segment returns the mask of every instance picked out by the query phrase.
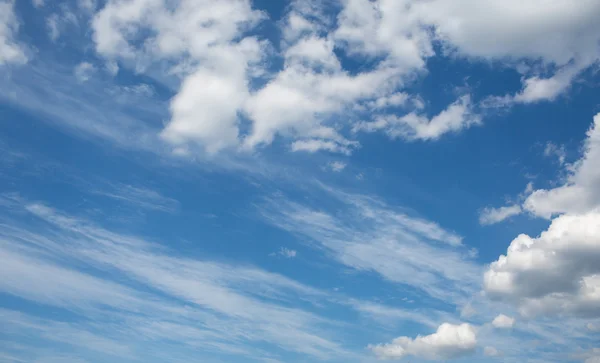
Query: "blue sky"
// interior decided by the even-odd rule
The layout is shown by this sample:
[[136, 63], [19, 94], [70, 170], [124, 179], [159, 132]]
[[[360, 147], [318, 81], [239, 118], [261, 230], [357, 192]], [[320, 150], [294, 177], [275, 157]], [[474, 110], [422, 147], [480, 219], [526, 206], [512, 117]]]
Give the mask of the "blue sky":
[[301, 0], [293, 1], [233, 0], [0, 0], [0, 362], [374, 362], [378, 360], [484, 362], [600, 362], [600, 105], [598, 98], [600, 47], [600, 3], [594, 0], [429, 0]]

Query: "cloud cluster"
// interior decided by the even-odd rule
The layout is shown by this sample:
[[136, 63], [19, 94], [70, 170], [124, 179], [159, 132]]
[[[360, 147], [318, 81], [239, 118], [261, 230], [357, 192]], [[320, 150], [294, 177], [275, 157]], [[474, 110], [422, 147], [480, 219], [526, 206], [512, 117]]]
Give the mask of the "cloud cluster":
[[[289, 140], [291, 151], [350, 153], [359, 145], [345, 131], [383, 131], [393, 138], [434, 140], [449, 132], [456, 132], [481, 122], [469, 95], [463, 95], [437, 115], [429, 116], [402, 90], [408, 82], [425, 71], [427, 58], [453, 54], [472, 59], [500, 60], [523, 71], [523, 91], [504, 97], [504, 103], [525, 102], [553, 99], [565, 91], [578, 73], [598, 60], [598, 27], [595, 17], [600, 11], [596, 2], [587, 0], [576, 6], [565, 0], [550, 4], [537, 0], [533, 3], [462, 0], [456, 2], [445, 0], [422, 2], [411, 0], [343, 0], [339, 12], [331, 14], [332, 8], [315, 1], [292, 1], [279, 23], [282, 35], [279, 43], [262, 38], [255, 31], [260, 24], [269, 20], [267, 14], [253, 8], [249, 0], [203, 1], [180, 0], [170, 3], [163, 0], [110, 0], [93, 16], [93, 38], [97, 52], [111, 64], [119, 63], [143, 73], [158, 67], [181, 78], [180, 86], [170, 105], [170, 119], [161, 134], [164, 140], [181, 150], [199, 147], [210, 154], [226, 149], [251, 150], [271, 143], [279, 136]], [[357, 61], [373, 59], [372, 66], [357, 71], [344, 65], [345, 58]], [[436, 53], [434, 42], [443, 44], [441, 53]], [[549, 79], [542, 68], [554, 68]], [[536, 66], [523, 60], [536, 60], [542, 64]], [[489, 38], [499, 40], [490, 45]]]
[[550, 227], [535, 238], [522, 234], [512, 241], [506, 253], [493, 262], [484, 277], [484, 287], [489, 296], [507, 299], [517, 304], [524, 315], [547, 314], [564, 314], [580, 316], [600, 317], [600, 264], [600, 193], [600, 173], [597, 166], [600, 159], [600, 115], [596, 115], [592, 126], [587, 134], [582, 158], [570, 167], [570, 173], [564, 185], [548, 190], [536, 190], [528, 196], [523, 205], [524, 209], [537, 216], [549, 218], [559, 215], [552, 220]]
[[431, 360], [444, 360], [456, 358], [470, 354], [474, 352], [477, 344], [476, 329], [472, 326], [466, 323], [458, 325], [446, 323], [440, 325], [436, 332], [427, 336], [418, 336], [414, 339], [409, 337], [401, 337], [394, 339], [391, 343], [381, 345], [371, 346], [371, 348], [378, 357], [384, 359], [400, 359], [410, 355]]

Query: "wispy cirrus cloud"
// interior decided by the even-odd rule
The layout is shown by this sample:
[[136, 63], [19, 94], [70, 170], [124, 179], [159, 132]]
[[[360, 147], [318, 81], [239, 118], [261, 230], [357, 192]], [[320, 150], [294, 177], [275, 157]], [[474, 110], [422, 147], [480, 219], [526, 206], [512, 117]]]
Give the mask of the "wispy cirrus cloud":
[[468, 258], [468, 252], [461, 247], [461, 237], [454, 233], [445, 230], [437, 224], [420, 218], [414, 217], [387, 205], [381, 201], [364, 195], [349, 194], [328, 190], [330, 201], [337, 206], [335, 214], [307, 205], [294, 202], [280, 195], [269, 198], [258, 208], [267, 221], [304, 239], [310, 244], [323, 250], [340, 263], [359, 271], [374, 271], [386, 280], [407, 285], [432, 297], [443, 301], [457, 303], [476, 291], [479, 285], [480, 267]]
[[[250, 267], [190, 259], [167, 252], [161, 247], [132, 236], [119, 235], [39, 204], [30, 204], [25, 210], [41, 219], [38, 227], [46, 231], [43, 236], [16, 227], [8, 228], [3, 225], [0, 252], [10, 263], [3, 264], [0, 273], [5, 277], [0, 285], [3, 292], [34, 302], [69, 310], [82, 317], [114, 316], [118, 327], [114, 332], [104, 331], [102, 336], [115, 341], [123, 341], [122, 333], [139, 343], [139, 339], [163, 339], [170, 341], [176, 331], [182, 343], [192, 346], [200, 344], [220, 353], [235, 354], [254, 352], [258, 360], [264, 352], [257, 352], [250, 342], [266, 342], [287, 351], [321, 358], [352, 354], [327, 337], [334, 332], [335, 323], [295, 304], [299, 297], [320, 296], [321, 292], [277, 274]], [[22, 317], [20, 325], [26, 324], [28, 317], [12, 314], [11, 321]], [[115, 274], [122, 277], [117, 281], [109, 277]], [[103, 349], [99, 344], [92, 348]], [[88, 266], [84, 272], [81, 266]]]

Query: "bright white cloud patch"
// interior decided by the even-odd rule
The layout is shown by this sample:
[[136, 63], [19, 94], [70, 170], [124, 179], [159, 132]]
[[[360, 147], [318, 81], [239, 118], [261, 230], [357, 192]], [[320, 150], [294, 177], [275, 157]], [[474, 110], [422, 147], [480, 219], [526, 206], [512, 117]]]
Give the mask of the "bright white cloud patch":
[[373, 346], [371, 346], [372, 351], [380, 358], [385, 359], [400, 359], [411, 356], [433, 360], [444, 360], [456, 358], [473, 353], [477, 344], [476, 329], [468, 324], [452, 325], [454, 324], [444, 323], [437, 329], [436, 333], [426, 336], [418, 336], [414, 339], [409, 337], [401, 337], [394, 339], [391, 343]]
[[391, 138], [402, 138], [410, 140], [435, 140], [439, 138], [443, 135], [450, 132], [457, 132], [472, 125], [480, 123], [481, 120], [479, 115], [473, 113], [471, 109], [471, 102], [469, 96], [464, 96], [450, 105], [444, 110], [430, 119], [418, 113], [414, 112], [402, 116], [390, 115], [377, 116], [374, 121], [356, 123], [353, 129], [355, 132], [360, 131], [370, 132], [384, 130]]
[[492, 321], [492, 325], [497, 328], [504, 329], [512, 328], [515, 322], [515, 319], [502, 314], [500, 315], [499, 315]]
[[27, 60], [23, 46], [19, 44], [16, 38], [19, 27], [19, 23], [14, 12], [14, 0], [0, 0], [0, 66], [7, 64], [21, 64], [26, 62]]
[[562, 213], [583, 213], [600, 206], [600, 168], [597, 167], [600, 163], [600, 113], [594, 117], [593, 124], [587, 133], [587, 138], [584, 144], [583, 157], [572, 165], [569, 169], [570, 173], [565, 184], [556, 188], [547, 190], [536, 190], [527, 198], [524, 204], [524, 208], [536, 215], [541, 217], [548, 218], [554, 215]]
[[518, 215], [523, 211], [519, 205], [513, 205], [511, 206], [506, 206], [498, 208], [486, 208], [480, 213], [479, 220], [480, 224], [485, 225], [490, 225], [498, 223], [516, 215]]
[[506, 255], [502, 255], [497, 261], [493, 262], [484, 277], [485, 290], [492, 297], [505, 298], [518, 304], [522, 314], [527, 315], [550, 313], [563, 313], [584, 316], [599, 316], [600, 312], [600, 237], [600, 213], [596, 211], [578, 215], [563, 215], [553, 220], [549, 228], [536, 238], [525, 235], [518, 236], [510, 245]]

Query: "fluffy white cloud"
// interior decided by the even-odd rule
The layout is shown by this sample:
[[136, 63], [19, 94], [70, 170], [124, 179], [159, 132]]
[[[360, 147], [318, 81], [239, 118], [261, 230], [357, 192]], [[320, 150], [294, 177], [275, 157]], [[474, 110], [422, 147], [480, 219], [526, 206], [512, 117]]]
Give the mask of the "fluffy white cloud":
[[498, 223], [507, 219], [513, 216], [518, 215], [522, 212], [521, 206], [517, 205], [511, 205], [498, 208], [486, 208], [481, 211], [479, 218], [479, 223], [483, 225], [489, 225]]
[[[97, 51], [107, 58], [135, 64], [139, 68], [149, 61], [171, 61], [184, 78], [180, 90], [171, 103], [171, 119], [161, 134], [165, 140], [175, 144], [184, 144], [191, 141], [198, 143], [209, 153], [214, 153], [224, 148], [237, 145], [239, 131], [238, 124], [238, 115], [249, 94], [249, 73], [265, 52], [262, 43], [253, 37], [242, 37], [245, 30], [258, 22], [264, 16], [260, 12], [253, 10], [248, 0], [204, 1], [183, 0], [171, 5], [163, 0], [132, 0], [128, 1], [109, 1], [102, 10], [97, 13], [93, 20], [94, 36]], [[140, 42], [141, 34], [151, 34]]]
[[512, 328], [515, 322], [515, 319], [502, 314], [500, 315], [499, 315], [492, 321], [492, 325], [497, 328], [504, 329]]
[[477, 344], [476, 332], [475, 328], [468, 324], [453, 325], [448, 323], [441, 324], [436, 332], [427, 336], [418, 336], [414, 339], [409, 337], [401, 337], [394, 339], [391, 343], [373, 346], [370, 347], [375, 354], [380, 358], [387, 359], [400, 359], [410, 355], [431, 360], [443, 360], [456, 358], [473, 353]]
[[455, 102], [451, 104], [444, 110], [430, 119], [416, 112], [412, 112], [403, 116], [389, 115], [378, 116], [374, 121], [364, 122], [360, 122], [354, 125], [353, 131], [373, 132], [379, 130], [384, 130], [390, 137], [395, 138], [401, 137], [410, 140], [436, 140], [446, 133], [459, 131], [472, 125], [480, 123], [481, 119], [479, 115], [475, 114], [472, 110], [470, 96], [466, 95], [461, 97]]
[[436, 0], [424, 2], [412, 2], [411, 10], [421, 18], [425, 23], [433, 26], [437, 37], [460, 54], [472, 57], [506, 60], [533, 59], [558, 66], [556, 73], [549, 78], [543, 78], [535, 73], [524, 79], [524, 90], [515, 96], [516, 102], [530, 102], [553, 99], [567, 89], [573, 78], [582, 69], [591, 65], [600, 58], [600, 53], [597, 44], [600, 39], [600, 25], [596, 20], [600, 12], [600, 4], [594, 0], [575, 2], [568, 0], [561, 0], [549, 2], [544, 0], [523, 1], [515, 0], [500, 1], [490, 0]]
[[357, 54], [371, 56], [386, 56], [395, 64], [403, 68], [420, 70], [424, 65], [426, 58], [434, 55], [431, 36], [427, 30], [422, 24], [422, 18], [410, 8], [415, 5], [412, 0], [381, 0], [377, 1], [361, 0], [345, 0], [343, 9], [338, 16], [339, 27], [334, 32], [335, 38], [349, 54], [353, 55]]
[[15, 37], [19, 27], [19, 23], [14, 12], [14, 0], [0, 0], [0, 66], [7, 64], [21, 64], [26, 62], [27, 60], [23, 47], [15, 40]]
[[522, 314], [527, 315], [550, 313], [572, 314], [584, 316], [600, 316], [600, 239], [600, 212], [593, 211], [582, 215], [563, 215], [553, 220], [549, 228], [535, 239], [523, 234], [511, 242], [506, 255], [501, 255], [497, 261], [493, 262], [484, 276], [484, 286], [488, 296], [508, 299], [518, 304]]
[[[545, 79], [532, 68], [523, 79], [523, 90], [514, 96], [507, 97], [507, 101], [527, 103], [553, 99], [565, 91], [578, 73], [598, 60], [600, 56], [597, 44], [600, 39], [600, 26], [596, 20], [600, 12], [600, 6], [595, 0], [587, 0], [575, 3], [568, 0], [552, 1], [537, 0], [525, 2], [514, 0], [503, 1], [487, 0], [435, 0], [423, 2], [411, 0], [345, 0], [343, 9], [338, 18], [340, 25], [335, 32], [336, 40], [346, 47], [347, 52], [369, 55], [389, 55], [398, 65], [420, 67], [426, 58], [434, 55], [432, 41], [439, 40], [444, 43], [446, 52], [477, 58], [506, 60], [510, 63], [523, 59], [532, 59], [556, 66], [556, 73]], [[433, 28], [433, 36], [429, 30]]]
[[600, 168], [597, 167], [600, 163], [600, 113], [594, 117], [593, 125], [587, 133], [587, 138], [584, 145], [584, 153], [582, 158], [574, 164], [569, 166], [570, 173], [564, 185], [550, 190], [536, 190], [527, 198], [524, 204], [524, 208], [530, 212], [538, 216], [548, 218], [561, 213], [582, 213], [600, 206]]

